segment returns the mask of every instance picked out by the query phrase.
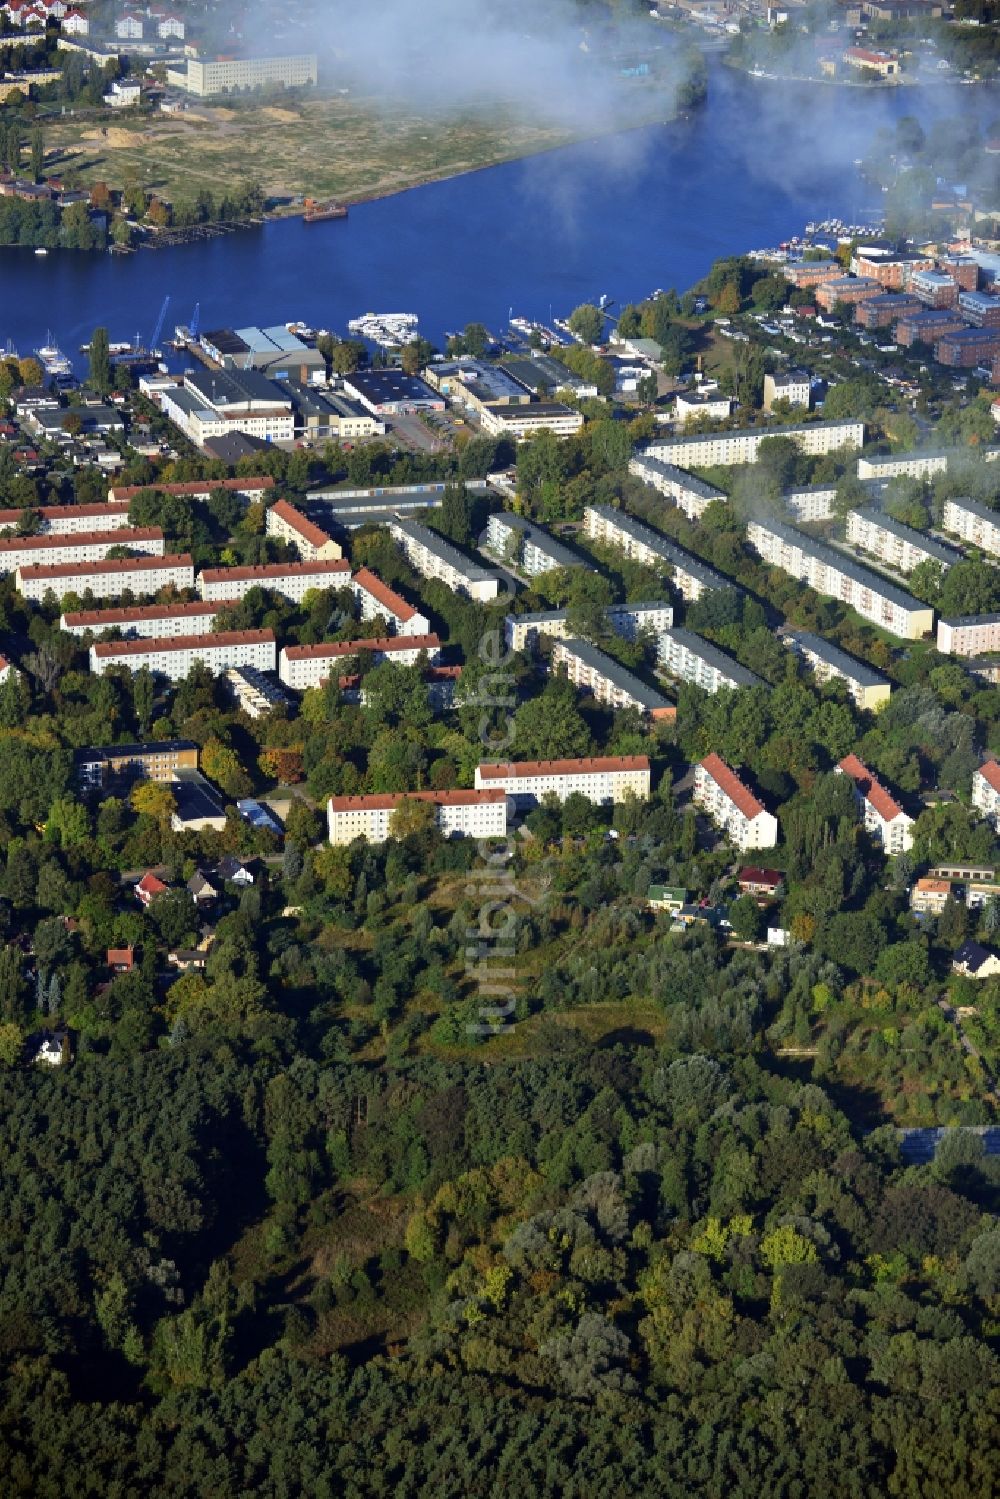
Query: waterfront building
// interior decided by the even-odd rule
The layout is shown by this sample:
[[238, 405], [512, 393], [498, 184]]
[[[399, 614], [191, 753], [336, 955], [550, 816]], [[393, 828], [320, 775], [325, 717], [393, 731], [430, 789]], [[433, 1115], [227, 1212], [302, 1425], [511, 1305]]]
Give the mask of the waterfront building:
[[600, 702], [616, 710], [633, 707], [654, 720], [673, 717], [677, 709], [663, 696], [588, 642], [578, 639], [558, 639], [554, 644], [551, 659], [552, 670], [563, 673], [576, 686], [589, 691]]
[[503, 790], [454, 790], [450, 791], [419, 791], [400, 793], [331, 797], [328, 806], [328, 834], [330, 843], [336, 846], [348, 845], [358, 838], [374, 843], [383, 843], [391, 834], [393, 815], [402, 803], [412, 800], [430, 805], [434, 810], [434, 819], [438, 829], [444, 837], [503, 838], [507, 830], [507, 796]]
[[165, 588], [194, 589], [194, 569], [190, 554], [171, 554], [160, 557], [137, 556], [86, 563], [21, 566], [15, 574], [15, 589], [30, 602], [41, 602], [50, 590], [58, 600], [71, 593], [80, 596], [88, 592], [96, 598], [118, 598], [125, 589], [139, 596], [150, 596]]
[[802, 630], [790, 630], [781, 636], [787, 646], [808, 664], [820, 683], [836, 678], [845, 682], [851, 697], [858, 707], [868, 711], [877, 711], [888, 702], [891, 694], [891, 683], [876, 671], [814, 633]]
[[415, 521], [407, 519], [395, 519], [389, 523], [390, 534], [415, 570], [424, 577], [438, 579], [454, 591], [479, 602], [488, 602], [498, 596], [501, 579], [498, 573], [473, 562], [443, 537]]
[[193, 444], [202, 448], [208, 439], [239, 433], [268, 443], [291, 442], [294, 437], [294, 414], [291, 398], [280, 386], [256, 370], [196, 369], [185, 373], [183, 387], [162, 391], [161, 404], [163, 412]]
[[691, 631], [673, 626], [660, 635], [658, 646], [658, 659], [661, 666], [673, 677], [696, 685], [712, 695], [722, 689], [736, 689], [762, 685], [760, 679], [720, 649]]
[[284, 499], [279, 499], [276, 504], [268, 509], [266, 519], [266, 531], [268, 535], [295, 546], [301, 559], [305, 562], [334, 561], [343, 558], [343, 551], [339, 544], [303, 513]]
[[633, 797], [646, 801], [650, 793], [650, 765], [647, 755], [478, 764], [475, 774], [475, 789], [501, 789], [520, 806], [534, 805], [551, 795], [563, 803], [571, 795], [580, 794], [596, 805], [612, 805]]
[[761, 442], [775, 436], [791, 440], [806, 456], [822, 456], [835, 451], [860, 448], [864, 441], [864, 422], [846, 419], [813, 422], [805, 425], [777, 428], [762, 427], [681, 438], [667, 442], [649, 444], [645, 450], [646, 455], [684, 468], [723, 465], [749, 464], [756, 462]]
[[398, 636], [283, 647], [278, 664], [278, 679], [290, 688], [299, 691], [320, 685], [352, 658], [362, 653], [369, 653], [374, 664], [389, 661], [395, 664], [411, 666], [423, 659], [430, 663], [435, 663], [440, 653], [441, 641], [434, 633], [423, 636]]
[[951, 566], [963, 560], [963, 555], [959, 550], [901, 523], [888, 514], [867, 508], [850, 512], [847, 521], [847, 540], [900, 572], [909, 573], [925, 561], [934, 561], [945, 571]]
[[645, 452], [634, 454], [629, 463], [629, 472], [675, 502], [678, 508], [691, 520], [699, 520], [712, 502], [727, 503], [727, 496], [717, 488], [671, 463], [665, 463]]
[[774, 847], [778, 840], [778, 820], [749, 789], [719, 755], [711, 753], [696, 765], [694, 779], [694, 800], [733, 844], [742, 851]]
[[374, 370], [363, 372], [356, 372], [344, 377], [344, 389], [347, 395], [360, 403], [363, 408], [377, 416], [405, 415], [426, 411], [442, 412], [447, 408], [444, 398], [419, 376], [408, 375], [399, 370]]
[[132, 675], [145, 666], [155, 675], [174, 681], [184, 680], [196, 663], [200, 663], [213, 673], [223, 673], [234, 667], [251, 666], [266, 672], [275, 672], [277, 662], [274, 632], [269, 629], [250, 630], [132, 640], [97, 642], [90, 647], [90, 670], [98, 677], [114, 666], [124, 666]]
[[239, 566], [205, 569], [198, 576], [198, 590], [203, 600], [241, 599], [253, 589], [260, 588], [277, 593], [293, 602], [300, 603], [309, 591], [335, 589], [349, 586], [351, 579], [350, 563], [345, 560], [335, 561], [312, 561], [277, 563], [254, 566]]
[[833, 597], [850, 606], [862, 617], [905, 639], [916, 639], [932, 630], [934, 610], [896, 587], [880, 576], [862, 567], [838, 550], [778, 521], [751, 521], [747, 529], [747, 542], [768, 565], [777, 567], [821, 593]]
[[840, 761], [835, 771], [849, 776], [854, 783], [856, 801], [866, 829], [881, 845], [887, 854], [893, 855], [909, 851], [913, 844], [912, 826], [914, 820], [906, 814], [896, 800], [854, 753]]

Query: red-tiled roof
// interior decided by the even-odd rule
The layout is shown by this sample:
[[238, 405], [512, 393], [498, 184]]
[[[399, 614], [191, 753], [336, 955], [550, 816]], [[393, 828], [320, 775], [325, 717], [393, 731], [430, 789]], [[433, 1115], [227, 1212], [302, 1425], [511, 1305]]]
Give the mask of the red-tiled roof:
[[775, 888], [782, 883], [783, 875], [778, 871], [755, 867], [747, 867], [739, 871], [738, 880], [739, 884], [750, 884], [766, 886]]
[[505, 802], [507, 794], [500, 790], [451, 790], [447, 791], [411, 791], [402, 793], [337, 796], [330, 798], [330, 805], [335, 814], [364, 810], [391, 810], [407, 799], [426, 802], [439, 806], [467, 806]]
[[225, 646], [246, 643], [266, 644], [275, 640], [274, 631], [269, 629], [262, 629], [224, 632], [172, 637], [102, 642], [95, 644], [92, 648], [99, 659], [157, 652]]
[[194, 482], [117, 487], [110, 490], [109, 497], [112, 501], [128, 501], [137, 496], [156, 493], [179, 496], [204, 494], [220, 489], [240, 493], [273, 488], [275, 481], [269, 476], [247, 478], [194, 481]]
[[532, 776], [610, 773], [650, 770], [648, 756], [605, 757], [500, 763], [481, 763], [478, 768], [479, 777], [483, 780]]
[[363, 650], [386, 652], [414, 650], [431, 650], [440, 647], [441, 641], [434, 633], [422, 636], [403, 636], [353, 640], [344, 642], [328, 642], [310, 645], [285, 647], [284, 654], [287, 661], [333, 658], [355, 654]]
[[[37, 512], [45, 523], [56, 523], [63, 517], [85, 518], [89, 519], [127, 514], [128, 507], [126, 502], [100, 503], [82, 505], [68, 504], [38, 507]], [[0, 526], [16, 525], [26, 510], [14, 508], [0, 511]], [[35, 507], [29, 507], [29, 511]]]
[[700, 767], [706, 771], [745, 817], [751, 820], [767, 810], [763, 805], [719, 756], [713, 752], [700, 761]]
[[366, 567], [362, 567], [355, 575], [353, 582], [383, 605], [393, 616], [404, 622], [410, 620], [418, 611]]
[[329, 544], [332, 538], [299, 510], [284, 499], [280, 499], [273, 507], [273, 512], [299, 533], [310, 544], [319, 548]]
[[853, 779], [861, 796], [868, 802], [883, 821], [889, 822], [902, 814], [902, 808], [885, 788], [860, 760], [856, 755], [850, 754], [839, 763], [838, 768]]
[[73, 627], [99, 629], [145, 621], [156, 621], [193, 616], [213, 616], [228, 608], [237, 607], [240, 601], [236, 599], [207, 601], [201, 600], [184, 603], [122, 607], [71, 612], [63, 616], [66, 625]]
[[289, 562], [251, 566], [237, 566], [202, 570], [200, 579], [212, 584], [229, 580], [240, 581], [257, 578], [263, 580], [289, 576], [293, 577], [350, 573], [350, 563], [345, 560], [327, 560], [323, 561]]
[[172, 567], [192, 567], [192, 558], [190, 554], [170, 554], [163, 556], [149, 556], [135, 555], [120, 559], [106, 559], [102, 561], [35, 565], [19, 568], [18, 572], [22, 578], [31, 580], [72, 576], [92, 576], [110, 573], [140, 570], [147, 571]]
[[151, 895], [164, 892], [168, 889], [167, 885], [152, 873], [147, 873], [140, 879], [135, 888]]
[[1000, 764], [996, 760], [990, 759], [978, 768], [978, 773], [993, 790], [1000, 792]]
[[159, 527], [121, 528], [115, 530], [21, 537], [0, 536], [0, 555], [11, 551], [28, 550], [41, 552], [57, 550], [61, 548], [84, 547], [91, 545], [123, 546], [132, 543], [163, 541], [163, 533]]

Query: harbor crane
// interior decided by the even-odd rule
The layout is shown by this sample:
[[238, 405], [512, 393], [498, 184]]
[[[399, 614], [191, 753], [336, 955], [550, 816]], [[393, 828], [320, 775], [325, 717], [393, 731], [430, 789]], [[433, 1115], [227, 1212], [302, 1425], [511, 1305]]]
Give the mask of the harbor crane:
[[149, 343], [149, 352], [154, 353], [157, 351], [171, 297], [168, 293], [163, 301], [156, 324]]
[[200, 300], [196, 305], [189, 324], [189, 330], [191, 341], [196, 341], [197, 339], [200, 320]]

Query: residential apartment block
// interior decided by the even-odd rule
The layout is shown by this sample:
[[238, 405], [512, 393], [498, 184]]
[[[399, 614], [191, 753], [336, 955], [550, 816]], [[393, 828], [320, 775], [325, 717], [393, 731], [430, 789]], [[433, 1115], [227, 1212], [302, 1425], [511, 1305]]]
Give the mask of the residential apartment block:
[[910, 907], [917, 914], [939, 916], [953, 893], [953, 888], [950, 880], [928, 876], [917, 879], [910, 893]]
[[584, 419], [580, 411], [558, 402], [533, 402], [526, 405], [491, 404], [483, 407], [480, 415], [482, 430], [488, 435], [500, 437], [505, 436], [521, 441], [540, 431], [548, 431], [559, 437], [573, 436], [582, 428]]
[[847, 540], [900, 572], [908, 574], [925, 561], [937, 562], [944, 571], [964, 558], [960, 551], [895, 520], [892, 516], [868, 508], [852, 511], [847, 518]]
[[957, 535], [966, 542], [994, 555], [1000, 555], [1000, 512], [970, 498], [947, 499], [943, 508], [942, 522], [944, 529]]
[[99, 562], [25, 566], [19, 567], [15, 575], [15, 588], [25, 599], [40, 603], [50, 591], [60, 600], [70, 593], [81, 597], [88, 592], [96, 598], [119, 598], [125, 589], [138, 596], [149, 596], [164, 588], [194, 589], [194, 569], [190, 554], [170, 554], [160, 557], [136, 556]]
[[213, 673], [223, 673], [234, 667], [251, 666], [266, 672], [275, 670], [277, 665], [275, 636], [270, 628], [194, 635], [94, 643], [90, 650], [90, 670], [99, 677], [114, 666], [124, 666], [131, 674], [145, 666], [155, 675], [174, 681], [184, 680], [196, 663], [201, 663]]
[[298, 88], [316, 86], [318, 78], [318, 61], [316, 53], [275, 56], [223, 56], [212, 58], [189, 55], [184, 63], [169, 67], [167, 71], [167, 85], [204, 99], [265, 89]]
[[562, 671], [574, 685], [590, 691], [597, 700], [616, 710], [633, 707], [653, 719], [672, 717], [676, 710], [664, 697], [588, 642], [578, 639], [562, 639], [555, 642], [551, 659], [553, 670]]
[[320, 685], [331, 677], [335, 671], [340, 672], [347, 661], [361, 653], [370, 653], [375, 664], [387, 661], [400, 665], [413, 666], [423, 658], [429, 663], [435, 663], [440, 653], [440, 638], [434, 633], [423, 636], [399, 636], [283, 647], [278, 664], [279, 680], [292, 689], [299, 691]]
[[722, 491], [671, 463], [666, 463], [646, 452], [634, 454], [629, 463], [629, 472], [675, 502], [678, 508], [691, 520], [699, 520], [712, 502], [727, 503], [727, 497]]
[[[641, 634], [657, 636], [672, 625], [674, 614], [673, 606], [663, 601], [640, 602], [609, 605], [606, 611], [606, 618], [612, 630], [626, 640], [635, 641]], [[508, 615], [505, 619], [505, 641], [508, 651], [534, 651], [542, 635], [551, 639], [568, 638], [570, 634], [568, 610], [556, 610], [519, 615]]]
[[764, 379], [764, 410], [770, 412], [775, 402], [781, 400], [787, 401], [791, 406], [809, 408], [811, 400], [811, 382], [808, 373], [800, 370], [791, 370], [781, 373], [766, 373]]
[[295, 546], [301, 559], [306, 562], [333, 561], [341, 559], [343, 555], [342, 547], [336, 541], [299, 510], [284, 499], [279, 499], [266, 513], [266, 531], [268, 535]]
[[971, 798], [973, 806], [981, 810], [995, 828], [1000, 827], [1000, 764], [994, 759], [988, 759], [973, 773]]
[[860, 480], [877, 479], [881, 480], [903, 476], [924, 479], [947, 471], [949, 456], [947, 452], [937, 451], [889, 455], [875, 455], [859, 458], [857, 465], [857, 476]]
[[833, 518], [833, 507], [836, 497], [836, 487], [822, 484], [793, 489], [784, 493], [782, 499], [788, 512], [799, 522], [811, 523], [824, 521]]
[[531, 577], [562, 568], [583, 566], [593, 570], [587, 561], [551, 536], [542, 528], [511, 512], [501, 511], [489, 515], [485, 536], [485, 545], [499, 560], [504, 561], [525, 575]]
[[210, 632], [217, 615], [225, 609], [236, 606], [238, 599], [227, 599], [216, 602], [196, 601], [188, 603], [134, 606], [72, 612], [63, 614], [59, 625], [63, 631], [79, 636], [90, 634], [97, 636], [108, 630], [119, 630], [124, 638], [159, 638]]
[[816, 634], [802, 630], [791, 630], [781, 636], [785, 644], [810, 666], [818, 681], [823, 682], [836, 679], [844, 681], [855, 704], [866, 711], [877, 711], [888, 702], [891, 694], [891, 683], [871, 668]]
[[116, 781], [132, 781], [141, 779], [164, 783], [176, 781], [179, 772], [198, 772], [199, 750], [197, 743], [186, 740], [166, 740], [146, 743], [90, 748], [78, 751], [75, 757], [75, 769], [78, 782], [85, 788], [104, 787]]
[[341, 796], [331, 797], [328, 806], [329, 843], [338, 846], [348, 845], [360, 837], [371, 843], [383, 843], [391, 834], [393, 813], [408, 799], [433, 806], [436, 825], [444, 837], [503, 838], [507, 830], [507, 796], [503, 790], [454, 790], [450, 791], [420, 791], [390, 794]]
[[351, 587], [360, 605], [361, 618], [366, 621], [375, 618], [381, 618], [393, 633], [400, 635], [426, 635], [430, 630], [429, 620], [398, 593], [387, 585], [367, 568], [362, 568], [351, 578]]
[[711, 753], [696, 766], [694, 778], [694, 800], [733, 844], [742, 851], [774, 847], [778, 840], [778, 823], [775, 817], [717, 754]]
[[521, 806], [537, 804], [552, 794], [562, 803], [572, 794], [582, 795], [596, 805], [615, 805], [631, 796], [646, 801], [650, 793], [650, 766], [648, 756], [604, 757], [531, 762], [481, 763], [475, 773], [475, 789], [502, 790]]
[[659, 639], [658, 650], [658, 662], [671, 676], [698, 686], [712, 695], [722, 689], [735, 689], [762, 685], [760, 679], [711, 643], [687, 629], [674, 627], [663, 632]]
[[501, 581], [499, 573], [474, 563], [442, 536], [417, 522], [409, 519], [395, 519], [389, 523], [390, 534], [410, 563], [421, 576], [439, 580], [454, 591], [479, 602], [487, 602], [497, 597]]
[[120, 527], [114, 530], [20, 537], [0, 536], [0, 575], [15, 572], [20, 568], [41, 565], [74, 564], [103, 561], [112, 547], [119, 547], [141, 555], [162, 557], [164, 550], [163, 532], [157, 527], [142, 528]]
[[214, 492], [219, 490], [234, 494], [250, 502], [262, 500], [274, 486], [275, 482], [272, 476], [247, 477], [216, 480], [205, 480], [138, 486], [112, 487], [108, 493], [108, 503], [129, 505], [133, 499], [147, 495], [160, 494], [203, 502], [208, 500]]
[[837, 772], [848, 775], [854, 782], [856, 800], [865, 828], [881, 845], [887, 854], [894, 855], [911, 850], [913, 842], [912, 828], [913, 819], [907, 815], [888, 791], [855, 755], [851, 753], [836, 766]]
[[203, 599], [211, 601], [232, 598], [241, 599], [254, 588], [266, 589], [299, 604], [310, 591], [335, 589], [348, 586], [351, 581], [350, 563], [344, 560], [276, 563], [254, 566], [205, 569], [198, 576], [198, 589]]
[[608, 621], [615, 633], [627, 640], [634, 641], [642, 634], [657, 637], [672, 626], [675, 612], [673, 606], [663, 600], [654, 600], [610, 605], [606, 612]]
[[591, 539], [623, 551], [629, 557], [667, 577], [685, 600], [694, 602], [711, 589], [737, 587], [734, 583], [660, 533], [622, 511], [606, 505], [590, 505], [584, 511], [585, 534]]
[[830, 420], [789, 427], [771, 428], [765, 426], [702, 436], [682, 438], [670, 442], [650, 444], [645, 450], [646, 456], [684, 468], [723, 465], [756, 463], [760, 442], [777, 435], [792, 440], [802, 453], [811, 456], [820, 456], [843, 449], [860, 449], [864, 441], [864, 423], [852, 420]]
[[567, 639], [570, 635], [568, 610], [553, 610], [505, 616], [505, 643], [508, 651], [535, 651], [542, 636], [551, 639]]
[[10, 509], [0, 511], [0, 532], [15, 531], [26, 515], [37, 515], [40, 525], [40, 534], [47, 536], [63, 536], [95, 532], [104, 533], [118, 528], [129, 527], [129, 506], [127, 501], [118, 503], [72, 504], [41, 506], [36, 510]]
[[959, 616], [938, 620], [936, 646], [939, 653], [973, 657], [1000, 651], [1000, 612], [991, 614]]
[[848, 605], [864, 618], [905, 639], [916, 639], [932, 630], [934, 610], [862, 567], [836, 549], [778, 521], [751, 521], [747, 529], [748, 543], [765, 562], [806, 583], [818, 592], [835, 598]]

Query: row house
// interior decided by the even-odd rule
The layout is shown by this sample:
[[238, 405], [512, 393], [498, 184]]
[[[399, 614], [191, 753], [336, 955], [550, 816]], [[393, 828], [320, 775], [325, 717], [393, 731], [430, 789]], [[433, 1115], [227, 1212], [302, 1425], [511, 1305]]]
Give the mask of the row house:
[[105, 631], [116, 630], [125, 638], [150, 639], [209, 633], [214, 627], [214, 621], [219, 614], [238, 605], [239, 599], [226, 599], [217, 601], [200, 600], [184, 603], [137, 606], [76, 611], [62, 614], [59, 626], [64, 632], [78, 636], [101, 636]]
[[751, 522], [747, 529], [748, 543], [768, 565], [777, 567], [808, 585], [817, 592], [837, 599], [853, 608], [860, 616], [905, 639], [918, 639], [933, 628], [933, 609], [900, 590], [881, 577], [863, 568], [834, 548], [780, 522], [768, 520]]
[[535, 805], [551, 795], [563, 804], [570, 795], [581, 795], [596, 805], [613, 805], [632, 797], [647, 801], [650, 793], [650, 764], [647, 755], [479, 764], [475, 773], [475, 789], [501, 789], [520, 806]]
[[26, 599], [40, 604], [50, 591], [58, 600], [69, 594], [81, 596], [89, 592], [95, 598], [118, 598], [125, 589], [138, 596], [150, 596], [165, 588], [193, 589], [195, 580], [191, 554], [169, 554], [161, 557], [139, 556], [97, 562], [20, 566], [15, 574], [15, 588]]
[[781, 637], [789, 648], [810, 667], [818, 681], [840, 680], [844, 682], [853, 701], [860, 709], [876, 712], [888, 702], [891, 694], [891, 682], [867, 665], [857, 660], [834, 644], [811, 632], [803, 630], [790, 630]]
[[89, 563], [105, 560], [110, 549], [116, 547], [147, 556], [162, 557], [164, 552], [163, 532], [156, 527], [140, 528], [121, 527], [116, 530], [59, 535], [46, 535], [26, 537], [0, 536], [0, 575], [37, 565]]
[[724, 689], [737, 689], [762, 685], [760, 679], [714, 645], [687, 629], [673, 627], [663, 632], [658, 642], [658, 662], [673, 677], [693, 684], [712, 694]]
[[266, 534], [296, 547], [299, 556], [304, 562], [335, 561], [344, 557], [341, 546], [303, 513], [284, 499], [280, 499], [266, 511]]
[[349, 659], [367, 652], [375, 665], [387, 660], [398, 665], [412, 666], [421, 661], [432, 664], [437, 661], [442, 646], [439, 637], [432, 633], [422, 636], [399, 636], [284, 647], [280, 653], [278, 672], [280, 681], [290, 688], [300, 691], [319, 686], [342, 668]]
[[439, 580], [455, 592], [479, 602], [489, 602], [498, 596], [501, 580], [499, 574], [472, 561], [439, 534], [413, 520], [396, 518], [389, 523], [390, 534], [412, 567], [423, 577]]
[[836, 768], [837, 772], [849, 776], [854, 783], [856, 800], [865, 828], [880, 844], [888, 856], [910, 851], [913, 845], [913, 819], [905, 813], [897, 801], [860, 760], [856, 755], [852, 754], [840, 761]]
[[276, 563], [254, 566], [238, 566], [203, 570], [198, 576], [198, 590], [203, 600], [242, 599], [253, 589], [260, 588], [279, 594], [293, 602], [300, 603], [310, 591], [334, 589], [349, 586], [351, 579], [351, 565], [345, 560]]
[[970, 498], [964, 497], [946, 500], [943, 508], [942, 523], [944, 529], [957, 535], [964, 541], [994, 555], [1000, 556], [1000, 512]]
[[774, 847], [778, 840], [778, 824], [776, 819], [718, 754], [710, 753], [695, 767], [693, 801], [705, 811], [717, 828], [741, 851]]
[[660, 533], [624, 512], [607, 505], [587, 505], [584, 514], [585, 533], [589, 539], [620, 550], [629, 558], [668, 578], [686, 601], [694, 602], [711, 590], [736, 587], [733, 582]]
[[847, 540], [900, 572], [908, 574], [923, 562], [932, 561], [940, 565], [943, 571], [964, 559], [960, 551], [895, 520], [892, 516], [868, 508], [852, 511], [847, 518]]
[[432, 807], [436, 826], [443, 837], [467, 837], [477, 839], [504, 838], [507, 831], [507, 798], [504, 790], [420, 791], [386, 794], [335, 796], [328, 803], [328, 841], [335, 846], [346, 846], [360, 838], [372, 843], [383, 843], [391, 836], [394, 815], [404, 802], [415, 801]]
[[634, 454], [629, 463], [629, 472], [667, 498], [672, 499], [680, 510], [692, 521], [700, 520], [709, 505], [716, 502], [727, 503], [727, 497], [722, 491], [671, 463], [664, 462], [646, 452]]
[[382, 620], [395, 635], [427, 635], [430, 631], [430, 620], [399, 594], [380, 579], [370, 569], [363, 567], [351, 578], [351, 587], [359, 604], [361, 619], [365, 621], [377, 618]]
[[97, 642], [90, 648], [90, 670], [99, 677], [113, 667], [122, 666], [132, 674], [146, 666], [155, 676], [164, 677], [173, 682], [183, 680], [196, 664], [201, 664], [216, 675], [235, 667], [250, 666], [266, 672], [274, 672], [277, 664], [274, 632], [270, 628], [194, 635], [118, 641]]
[[616, 710], [634, 708], [654, 720], [672, 718], [677, 710], [664, 697], [588, 642], [576, 638], [556, 640], [551, 657], [552, 670], [564, 673], [573, 684], [592, 693], [597, 700]]

